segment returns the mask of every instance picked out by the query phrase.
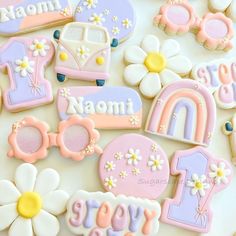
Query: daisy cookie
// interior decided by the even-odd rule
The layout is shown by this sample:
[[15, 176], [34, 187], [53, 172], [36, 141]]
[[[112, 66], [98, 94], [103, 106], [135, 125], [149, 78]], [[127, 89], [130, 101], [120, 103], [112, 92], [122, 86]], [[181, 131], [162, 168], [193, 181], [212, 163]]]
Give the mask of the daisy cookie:
[[57, 235], [60, 230], [60, 225], [58, 219], [55, 217], [65, 212], [67, 201], [69, 197], [67, 193], [62, 190], [58, 189], [60, 181], [60, 176], [54, 169], [44, 169], [39, 174], [37, 170], [32, 164], [22, 164], [16, 170], [14, 182], [11, 182], [7, 180], [1, 180], [0, 183], [0, 230], [8, 229], [8, 235], [13, 236], [22, 235], [26, 236], [53, 235]]
[[210, 207], [211, 201], [214, 195], [227, 187], [230, 183], [233, 176], [230, 164], [224, 160], [215, 159], [215, 157], [205, 149], [201, 147], [197, 147], [192, 149], [183, 151], [177, 151], [172, 161], [171, 168], [171, 174], [179, 177], [176, 193], [174, 198], [165, 200], [162, 211], [161, 221], [173, 225], [201, 233], [208, 233], [210, 230], [213, 217], [213, 213]]
[[164, 41], [162, 45], [157, 37], [153, 35], [147, 35], [143, 40], [140, 46], [131, 46], [125, 50], [124, 58], [128, 65], [125, 69], [124, 74], [124, 78], [126, 83], [132, 86], [139, 86], [140, 91], [145, 97], [152, 98], [156, 96], [164, 85], [168, 84], [174, 81], [180, 80], [182, 76], [188, 75], [192, 68], [192, 64], [190, 60], [186, 57], [180, 54], [180, 46], [177, 41], [171, 39]]
[[162, 148], [150, 139], [144, 136], [136, 134], [126, 134], [114, 139], [105, 149], [103, 154], [100, 159], [99, 166], [99, 173], [101, 181], [105, 189], [115, 194], [114, 195], [123, 194], [127, 196], [132, 196], [151, 199], [156, 199], [165, 189], [168, 183], [169, 175], [169, 165], [167, 157]]

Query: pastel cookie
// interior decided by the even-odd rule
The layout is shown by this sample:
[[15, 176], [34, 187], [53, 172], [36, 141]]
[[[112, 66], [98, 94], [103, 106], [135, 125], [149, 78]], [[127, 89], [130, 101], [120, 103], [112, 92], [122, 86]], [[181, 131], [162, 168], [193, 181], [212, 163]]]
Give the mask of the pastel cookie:
[[58, 90], [57, 99], [57, 107], [59, 115], [61, 120], [65, 120], [72, 115], [77, 115], [88, 118], [94, 121], [96, 128], [105, 129], [136, 129], [141, 128], [142, 122], [142, 103], [141, 99], [139, 95], [136, 91], [126, 87], [70, 87], [66, 88], [62, 88]]
[[171, 174], [179, 177], [176, 193], [174, 199], [166, 199], [163, 205], [162, 210], [161, 221], [179, 227], [202, 233], [207, 233], [210, 231], [213, 217], [213, 213], [210, 206], [211, 201], [214, 195], [227, 187], [230, 183], [233, 176], [230, 164], [224, 160], [217, 159], [205, 149], [200, 147], [197, 147], [192, 149], [183, 151], [177, 151], [172, 161], [171, 168]]
[[134, 10], [129, 0], [121, 0], [123, 1], [115, 0], [109, 0], [111, 1], [103, 0], [81, 0], [78, 5], [76, 9], [75, 17], [75, 21], [82, 22], [86, 22], [106, 27], [110, 35], [111, 41], [111, 46], [116, 47], [120, 43], [127, 39], [133, 33], [136, 23], [136, 19]]
[[[213, 13], [208, 13], [201, 19], [196, 13], [193, 8], [187, 0], [168, 0], [161, 8], [159, 13], [154, 19], [154, 24], [164, 30], [168, 34], [174, 35], [179, 34], [184, 34], [191, 31], [196, 34], [196, 38], [199, 43], [203, 44], [203, 46], [210, 50], [222, 50], [227, 51], [232, 49], [233, 45], [231, 41], [234, 35], [234, 30], [232, 20], [221, 13], [211, 14]], [[225, 0], [220, 2], [226, 2]]]
[[222, 58], [217, 60], [211, 61], [205, 63], [201, 63], [195, 66], [192, 71], [192, 75], [193, 79], [197, 80], [209, 89], [214, 95], [215, 100], [217, 104], [220, 108], [227, 109], [231, 109], [236, 107], [236, 60], [232, 58], [233, 59], [226, 59]]
[[56, 216], [58, 216], [65, 212], [67, 201], [69, 197], [65, 191], [59, 189], [60, 177], [56, 171], [52, 169], [44, 169], [39, 174], [37, 170], [32, 164], [22, 164], [16, 169], [14, 181], [12, 182], [5, 180], [0, 180], [0, 231], [7, 230], [9, 236], [23, 235], [27, 236], [40, 235], [58, 235], [60, 228], [60, 224]]
[[4, 104], [7, 109], [12, 112], [28, 109], [46, 104], [52, 102], [53, 100], [52, 90], [50, 82], [45, 79], [45, 68], [51, 61], [54, 55], [54, 47], [51, 41], [44, 37], [27, 38], [23, 37], [18, 37], [7, 40], [9, 41], [0, 47], [0, 68], [7, 71], [10, 80], [9, 87], [3, 94]]
[[217, 12], [223, 12], [234, 21], [236, 21], [236, 1], [234, 0], [223, 0], [225, 1], [219, 0], [209, 0], [209, 7], [212, 11]]
[[0, 3], [0, 35], [6, 35], [4, 36], [15, 35], [21, 33], [25, 33], [36, 29], [48, 27], [65, 23], [73, 20], [72, 11], [70, 7], [69, 0], [8, 0], [6, 1], [2, 0]]
[[186, 79], [184, 80], [178, 81], [166, 86], [155, 99], [149, 114], [146, 126], [146, 132], [162, 136], [168, 138], [180, 141], [199, 145], [208, 146], [212, 138], [216, 121], [216, 107], [215, 102], [211, 94], [205, 86], [196, 81]]
[[65, 158], [70, 158], [74, 160], [79, 161], [83, 160], [85, 157], [90, 156], [96, 153], [101, 154], [102, 152], [101, 148], [96, 144], [100, 137], [98, 131], [94, 129], [94, 123], [92, 120], [85, 118], [81, 118], [75, 115], [67, 119], [69, 120], [61, 121], [58, 126], [58, 132], [54, 133], [49, 133], [49, 126], [44, 122], [40, 121], [35, 118], [31, 117], [25, 117], [22, 121], [14, 123], [12, 127], [12, 131], [8, 138], [11, 149], [8, 153], [8, 156], [11, 157], [17, 158], [29, 163], [34, 163], [39, 160], [47, 157], [48, 153], [48, 148], [53, 147], [59, 147], [61, 156]]
[[104, 188], [116, 195], [121, 194], [128, 196], [132, 196], [151, 199], [155, 199], [160, 196], [167, 186], [169, 178], [169, 163], [166, 154], [161, 147], [152, 140], [144, 136], [136, 134], [126, 134], [114, 139], [104, 150], [99, 163], [99, 171], [100, 179]]
[[189, 74], [192, 68], [192, 64], [190, 60], [181, 54], [180, 44], [176, 41], [171, 39], [164, 41], [162, 45], [157, 37], [153, 35], [147, 35], [143, 40], [140, 47], [138, 46], [131, 46], [125, 50], [124, 59], [128, 64], [124, 72], [124, 79], [126, 83], [132, 86], [139, 86], [140, 91], [145, 97], [152, 98], [156, 96], [164, 85], [168, 84], [174, 81], [180, 80], [181, 76], [185, 76]]
[[67, 208], [66, 221], [69, 228], [72, 233], [78, 235], [85, 235], [94, 236], [98, 235], [117, 236], [140, 236], [144, 235], [153, 236], [157, 235], [159, 228], [159, 222], [158, 220], [161, 213], [161, 208], [158, 202], [145, 199], [131, 197], [127, 197], [123, 195], [115, 196], [111, 193], [95, 192], [91, 193], [80, 190], [75, 193], [68, 202]]
[[58, 45], [57, 46], [56, 61], [55, 70], [57, 74], [57, 78], [59, 82], [64, 82], [67, 77], [73, 79], [79, 79], [89, 81], [96, 81], [98, 86], [102, 86], [109, 77], [110, 61], [111, 53], [110, 42], [110, 38], [106, 28], [88, 23], [73, 22], [68, 24], [64, 27], [62, 31], [57, 30], [54, 34], [54, 38], [56, 39]]

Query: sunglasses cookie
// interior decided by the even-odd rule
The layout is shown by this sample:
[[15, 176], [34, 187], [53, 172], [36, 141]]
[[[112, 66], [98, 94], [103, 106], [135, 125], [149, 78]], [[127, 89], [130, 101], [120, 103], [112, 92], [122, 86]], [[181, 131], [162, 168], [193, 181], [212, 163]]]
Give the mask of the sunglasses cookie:
[[134, 10], [129, 0], [121, 0], [123, 1], [115, 0], [109, 0], [111, 1], [103, 0], [81, 0], [78, 5], [76, 9], [75, 17], [75, 21], [82, 22], [86, 22], [91, 23], [95, 25], [101, 25], [105, 27], [108, 31], [110, 35], [111, 41], [111, 47], [117, 47], [119, 43], [121, 43], [127, 39], [133, 33], [136, 23], [136, 19]]
[[38, 120], [32, 117], [27, 117], [20, 122], [15, 123], [12, 127], [12, 131], [8, 138], [11, 149], [8, 153], [9, 157], [20, 159], [26, 162], [30, 163], [34, 163], [39, 160], [47, 157], [48, 153], [48, 148], [53, 147], [59, 147], [61, 156], [65, 158], [70, 158], [74, 160], [79, 161], [83, 160], [85, 157], [93, 155], [95, 153], [102, 154], [102, 149], [95, 143], [99, 140], [100, 136], [97, 130], [94, 129], [94, 123], [90, 119], [82, 118], [78, 116], [71, 116], [68, 120], [60, 122], [58, 126], [58, 133], [49, 133], [49, 126], [44, 122]]
[[223, 190], [229, 185], [233, 178], [232, 171], [230, 164], [224, 160], [217, 159], [205, 149], [201, 147], [197, 147], [192, 149], [183, 151], [177, 151], [172, 161], [171, 168], [171, 174], [179, 177], [175, 198], [165, 200], [162, 209], [161, 221], [179, 227], [202, 233], [207, 233], [210, 231], [213, 217], [213, 213], [210, 207], [211, 200], [215, 194]]
[[206, 146], [210, 144], [214, 130], [216, 121], [216, 104], [211, 94], [205, 86], [196, 81], [187, 79], [175, 82], [166, 86], [155, 99], [151, 108], [146, 126], [146, 132], [158, 135], [183, 142]]
[[54, 55], [55, 50], [51, 41], [44, 37], [27, 38], [23, 37], [10, 38], [4, 45], [0, 47], [0, 67], [4, 72], [7, 71], [10, 81], [10, 88], [4, 91], [3, 95], [5, 108], [12, 112], [19, 111], [46, 104], [52, 102], [53, 100], [52, 90], [50, 82], [45, 79], [45, 68], [51, 61]]
[[67, 22], [72, 21], [73, 17], [72, 15], [72, 11], [70, 7], [69, 0], [6, 0], [8, 1], [2, 0], [0, 2], [0, 35], [9, 36], [15, 35], [20, 33], [24, 33], [35, 30], [56, 25], [63, 24]]
[[99, 175], [104, 188], [116, 195], [121, 194], [128, 196], [132, 196], [151, 199], [157, 199], [166, 188], [169, 180], [169, 163], [166, 154], [162, 148], [150, 139], [144, 136], [136, 134], [126, 134], [114, 139], [104, 150], [99, 162]]
[[115, 196], [110, 193], [95, 192], [91, 193], [80, 190], [75, 193], [68, 202], [67, 208], [66, 221], [69, 228], [72, 233], [78, 235], [84, 235], [95, 236], [99, 235], [116, 236], [122, 235], [127, 236], [142, 236], [144, 235], [153, 236], [157, 235], [159, 228], [159, 217], [161, 213], [161, 208], [158, 202], [145, 199], [131, 197], [127, 197], [123, 195]]
[[109, 35], [106, 29], [100, 26], [95, 25], [87, 23], [74, 22], [68, 24], [64, 27], [62, 31], [58, 30], [54, 32], [54, 37], [58, 44], [57, 49], [55, 70], [57, 74], [57, 78], [59, 82], [64, 82], [66, 79], [66, 77], [73, 79], [79, 79], [89, 81], [96, 81], [98, 86], [103, 86], [105, 82], [109, 77], [109, 72], [111, 52]]

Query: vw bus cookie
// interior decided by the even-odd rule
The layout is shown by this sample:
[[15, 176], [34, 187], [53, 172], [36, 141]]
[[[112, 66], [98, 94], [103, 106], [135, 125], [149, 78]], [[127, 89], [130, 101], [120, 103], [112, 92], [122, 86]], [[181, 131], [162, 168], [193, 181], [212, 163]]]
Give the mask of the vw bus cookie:
[[75, 17], [75, 21], [82, 22], [86, 22], [91, 23], [95, 25], [101, 25], [107, 28], [111, 38], [111, 46], [116, 47], [122, 42], [129, 38], [129, 36], [133, 33], [136, 23], [136, 19], [134, 10], [129, 0], [91, 0], [81, 0], [78, 5], [76, 9]]
[[110, 43], [110, 39], [109, 34], [105, 28], [91, 24], [85, 23], [74, 22], [66, 25], [61, 32], [58, 30], [54, 32], [54, 37], [58, 44], [56, 56], [56, 63], [55, 70], [57, 74], [57, 78], [59, 82], [64, 82], [67, 77], [73, 79], [78, 79], [90, 81], [96, 81], [98, 86], [103, 86], [105, 82], [109, 77], [110, 56], [111, 52]]
[[0, 0], [0, 35], [10, 36], [31, 31], [36, 30], [40, 28], [50, 27], [55, 25], [64, 24], [73, 20], [72, 11], [68, 0]]

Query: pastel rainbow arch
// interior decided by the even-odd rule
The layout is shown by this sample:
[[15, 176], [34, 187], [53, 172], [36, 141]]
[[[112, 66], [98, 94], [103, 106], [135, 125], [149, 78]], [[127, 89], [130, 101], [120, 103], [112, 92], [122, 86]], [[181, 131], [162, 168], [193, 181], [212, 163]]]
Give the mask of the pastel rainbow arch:
[[[155, 134], [178, 140], [185, 142], [199, 145], [208, 146], [211, 140], [215, 125], [216, 119], [216, 104], [210, 92], [202, 85], [196, 81], [186, 79], [184, 80], [178, 81], [166, 86], [156, 98], [153, 103], [146, 126], [146, 131]], [[178, 136], [177, 127], [178, 121], [184, 116], [180, 117], [180, 116], [184, 111], [185, 117], [182, 137]]]

